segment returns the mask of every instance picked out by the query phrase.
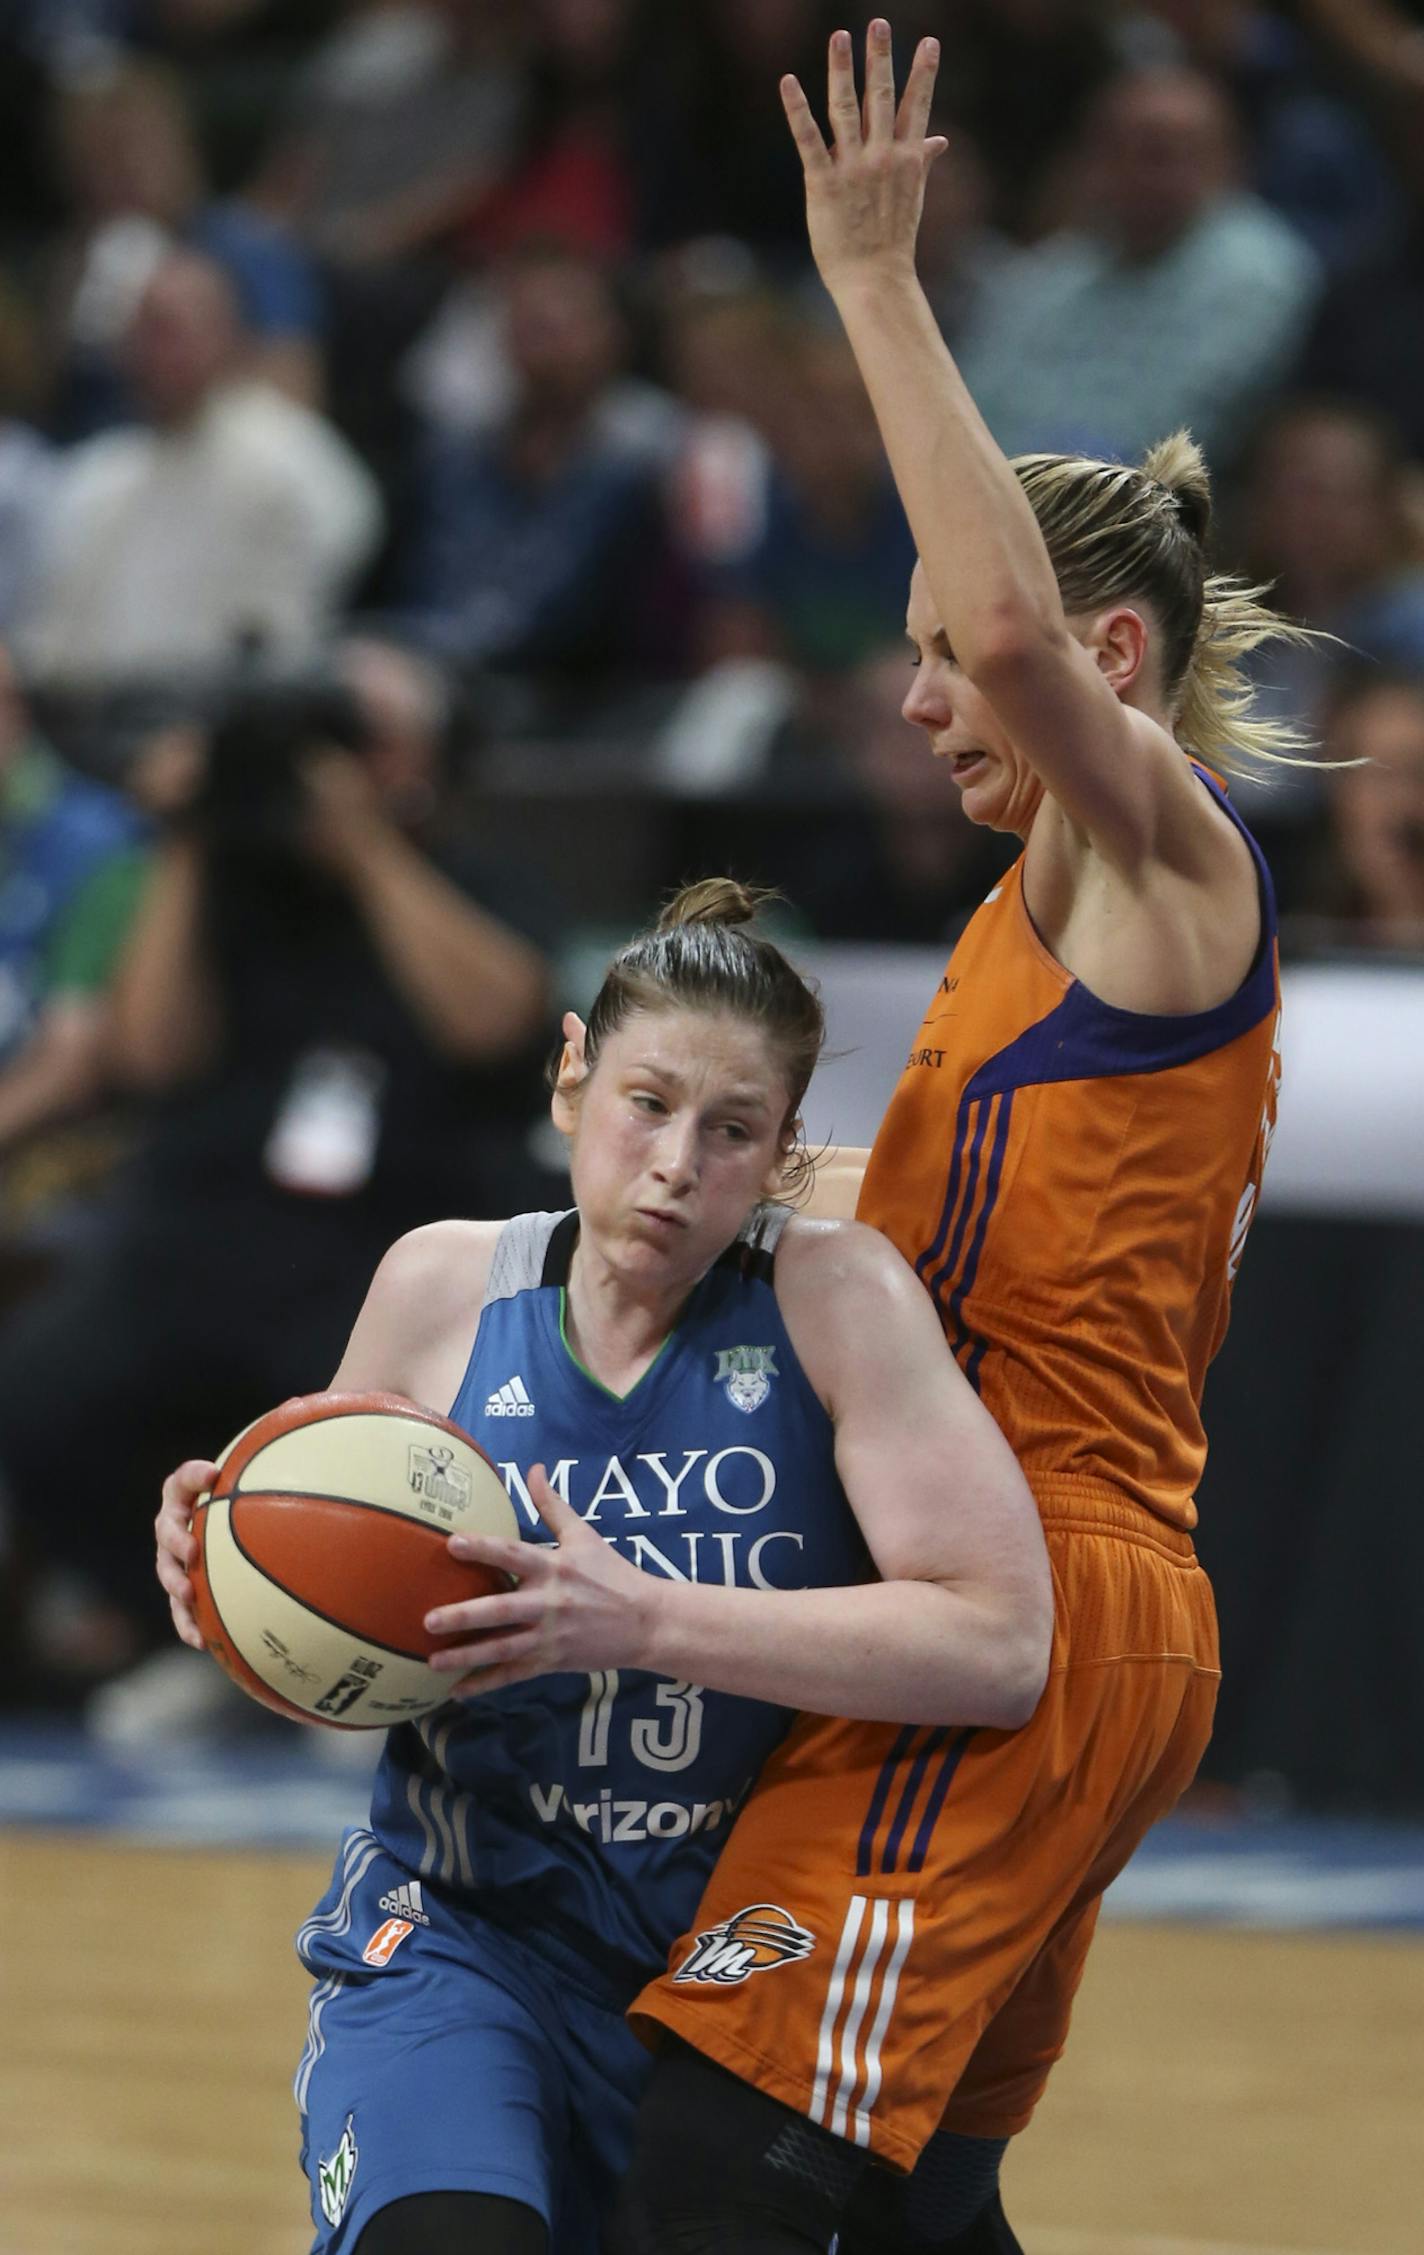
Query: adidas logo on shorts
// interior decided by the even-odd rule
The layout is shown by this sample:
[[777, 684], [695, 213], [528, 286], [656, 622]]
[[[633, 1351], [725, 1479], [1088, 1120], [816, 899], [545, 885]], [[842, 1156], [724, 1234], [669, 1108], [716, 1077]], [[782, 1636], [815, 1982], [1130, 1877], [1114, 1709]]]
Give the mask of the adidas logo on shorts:
[[489, 1396], [485, 1405], [485, 1414], [489, 1416], [508, 1417], [532, 1417], [535, 1413], [535, 1407], [520, 1376], [515, 1375]]
[[424, 1909], [421, 1883], [417, 1880], [399, 1884], [379, 1899], [379, 1908], [393, 1917], [428, 1927], [431, 1921]]

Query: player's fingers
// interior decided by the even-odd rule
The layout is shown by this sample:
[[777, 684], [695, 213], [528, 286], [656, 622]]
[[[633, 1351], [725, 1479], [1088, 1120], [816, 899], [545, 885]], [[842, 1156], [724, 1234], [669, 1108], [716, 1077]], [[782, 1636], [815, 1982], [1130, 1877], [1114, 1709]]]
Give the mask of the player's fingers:
[[536, 1593], [510, 1590], [435, 1608], [424, 1616], [424, 1626], [433, 1635], [478, 1635], [515, 1625], [527, 1626], [542, 1615], [543, 1605]]
[[848, 31], [836, 31], [830, 40], [828, 52], [828, 116], [836, 149], [843, 153], [857, 149], [862, 143], [861, 112], [856, 90], [852, 41]]
[[537, 1579], [550, 1563], [541, 1546], [505, 1538], [471, 1533], [454, 1533], [447, 1539], [447, 1550], [459, 1561], [489, 1567], [507, 1575], [515, 1582]]
[[176, 1603], [170, 1602], [170, 1612], [176, 1635], [189, 1647], [199, 1651], [206, 1650], [205, 1642], [191, 1615]]
[[191, 1606], [194, 1594], [193, 1586], [189, 1577], [183, 1569], [183, 1563], [176, 1559], [171, 1552], [161, 1549], [157, 1554], [155, 1570], [158, 1581], [170, 1598], [181, 1600], [186, 1605]]
[[529, 1484], [530, 1494], [543, 1522], [561, 1543], [585, 1531], [582, 1522], [570, 1506], [550, 1484], [545, 1467], [541, 1463], [531, 1466]]
[[196, 1537], [191, 1533], [187, 1519], [172, 1517], [161, 1511], [155, 1522], [155, 1537], [160, 1560], [167, 1558], [175, 1560], [180, 1567], [188, 1567], [197, 1555], [198, 1545]]
[[863, 116], [863, 131], [867, 142], [887, 141], [894, 136], [896, 122], [892, 37], [890, 24], [884, 18], [874, 18], [866, 32]]
[[896, 139], [914, 142], [924, 141], [934, 94], [940, 53], [939, 42], [931, 37], [919, 41], [896, 118], [894, 130]]
[[161, 1493], [163, 1506], [189, 1517], [197, 1497], [210, 1487], [217, 1476], [217, 1465], [207, 1460], [188, 1460], [168, 1475], [163, 1484]]
[[451, 1696], [468, 1697], [503, 1688], [507, 1685], [526, 1680], [545, 1671], [540, 1662], [536, 1640], [530, 1631], [490, 1640], [489, 1645], [472, 1647], [451, 1656], [459, 1662], [459, 1678], [451, 1687]]
[[830, 164], [830, 156], [821, 132], [798, 80], [789, 74], [780, 81], [780, 90], [783, 107], [794, 139], [802, 159], [804, 171], [809, 174]]
[[172, 1559], [179, 1568], [186, 1570], [192, 1565], [197, 1555], [198, 1547], [196, 1539], [181, 1526], [168, 1526], [161, 1522], [158, 1526], [156, 1548], [159, 1559]]

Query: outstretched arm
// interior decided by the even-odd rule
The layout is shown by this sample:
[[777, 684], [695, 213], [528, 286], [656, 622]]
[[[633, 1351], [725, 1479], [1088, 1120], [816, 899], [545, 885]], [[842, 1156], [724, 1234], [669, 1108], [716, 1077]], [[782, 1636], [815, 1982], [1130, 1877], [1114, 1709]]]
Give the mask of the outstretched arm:
[[[827, 146], [797, 79], [782, 80], [783, 105], [804, 166], [810, 245], [860, 366], [952, 658], [989, 701], [1001, 723], [1071, 820], [1111, 858], [1136, 863], [1153, 850], [1163, 798], [1191, 792], [1189, 773], [1166, 733], [1125, 706], [1068, 626], [1048, 551], [1017, 477], [983, 421], [949, 353], [915, 274], [915, 245], [928, 169], [946, 144], [926, 135], [938, 59], [938, 42], [922, 40], [897, 108], [889, 25], [877, 18], [867, 32], [864, 101], [858, 100], [850, 37], [838, 31], [830, 45], [828, 105], [832, 144]], [[1126, 754], [1130, 736], [1147, 739], [1156, 755]]]

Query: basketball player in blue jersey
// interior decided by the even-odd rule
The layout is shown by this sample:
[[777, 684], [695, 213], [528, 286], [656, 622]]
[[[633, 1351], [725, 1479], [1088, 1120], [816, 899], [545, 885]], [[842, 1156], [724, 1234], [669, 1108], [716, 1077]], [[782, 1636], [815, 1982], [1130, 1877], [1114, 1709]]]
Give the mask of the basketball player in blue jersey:
[[[950, 1357], [928, 1298], [887, 1241], [856, 1223], [802, 1221], [771, 1199], [798, 1171], [798, 1110], [824, 1035], [819, 1002], [773, 945], [744, 926], [756, 900], [729, 880], [689, 888], [611, 967], [585, 1026], [569, 1017], [552, 1109], [569, 1145], [575, 1210], [499, 1223], [441, 1222], [399, 1241], [381, 1264], [333, 1384], [446, 1407], [499, 1464], [522, 1523], [520, 1542], [451, 1538], [455, 1554], [507, 1570], [511, 1587], [429, 1616], [449, 1636], [450, 1704], [388, 1734], [368, 1824], [345, 1838], [329, 1890], [297, 1938], [315, 1985], [297, 2085], [318, 2250], [363, 2255], [594, 2255], [651, 2063], [622, 2014], [689, 1921], [734, 1814], [798, 1709], [904, 1723], [1017, 1726], [1033, 1711], [1046, 1677], [1053, 1600], [1038, 1519], [1011, 1453]], [[702, 1936], [682, 1972], [704, 1983], [767, 1978], [817, 1945], [784, 1906], [765, 1901]], [[215, 1467], [191, 1462], [169, 1477], [159, 1518], [159, 1571], [181, 1636], [198, 1644], [187, 1572], [191, 1508]]]

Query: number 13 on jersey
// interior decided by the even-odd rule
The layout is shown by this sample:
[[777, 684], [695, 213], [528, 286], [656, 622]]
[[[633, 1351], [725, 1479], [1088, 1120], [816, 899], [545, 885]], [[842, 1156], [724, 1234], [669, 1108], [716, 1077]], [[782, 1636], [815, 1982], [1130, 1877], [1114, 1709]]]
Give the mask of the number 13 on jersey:
[[[686, 1769], [696, 1760], [702, 1743], [703, 1688], [683, 1681], [659, 1680], [655, 1688], [656, 1705], [665, 1712], [659, 1719], [641, 1715], [631, 1721], [628, 1740], [635, 1758], [648, 1769], [666, 1773]], [[589, 1688], [580, 1716], [578, 1759], [582, 1768], [606, 1768], [620, 1679], [618, 1670], [591, 1672]]]

